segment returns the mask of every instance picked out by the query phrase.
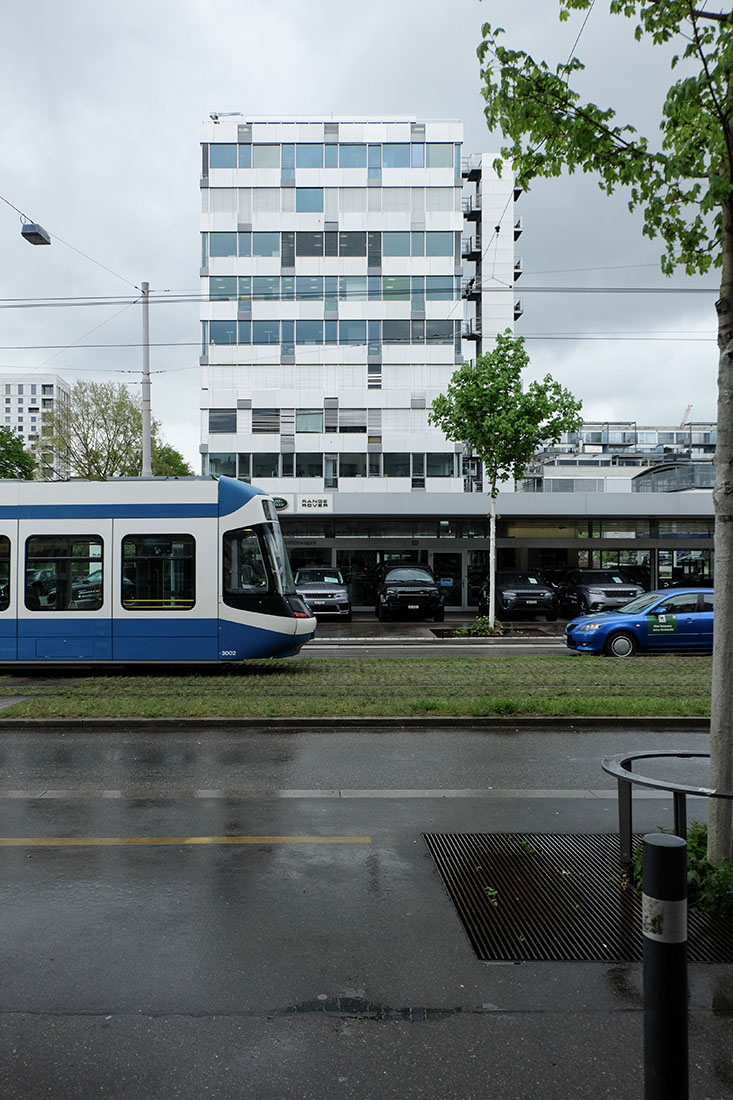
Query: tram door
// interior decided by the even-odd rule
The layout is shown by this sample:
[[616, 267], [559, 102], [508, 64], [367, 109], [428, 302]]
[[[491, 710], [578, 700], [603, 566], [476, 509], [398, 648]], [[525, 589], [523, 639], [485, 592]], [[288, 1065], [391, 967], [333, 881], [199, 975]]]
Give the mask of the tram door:
[[445, 607], [463, 608], [462, 552], [432, 552], [432, 569], [445, 598]]
[[15, 660], [17, 656], [17, 620], [16, 616], [17, 590], [16, 576], [17, 572], [17, 564], [15, 560], [17, 523], [10, 521], [0, 521], [0, 660]]

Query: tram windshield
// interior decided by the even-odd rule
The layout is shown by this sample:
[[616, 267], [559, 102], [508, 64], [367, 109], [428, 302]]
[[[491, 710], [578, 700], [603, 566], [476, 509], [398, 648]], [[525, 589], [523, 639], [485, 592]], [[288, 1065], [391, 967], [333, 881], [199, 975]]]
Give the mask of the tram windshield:
[[295, 595], [295, 587], [279, 524], [275, 522], [237, 529], [225, 533], [223, 539], [223, 568], [222, 589], [225, 600], [237, 603], [239, 597], [261, 597], [277, 595]]
[[281, 594], [286, 595], [296, 595], [295, 584], [287, 552], [285, 547], [280, 524], [275, 520], [271, 525], [267, 525], [264, 529], [265, 537], [275, 567], [276, 575], [279, 581]]

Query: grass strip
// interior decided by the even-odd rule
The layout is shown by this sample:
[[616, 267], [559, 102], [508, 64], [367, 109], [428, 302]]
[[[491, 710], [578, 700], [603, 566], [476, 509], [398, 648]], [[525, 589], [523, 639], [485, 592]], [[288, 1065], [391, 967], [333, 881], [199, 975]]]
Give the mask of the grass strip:
[[115, 671], [99, 675], [73, 671], [54, 682], [47, 674], [31, 677], [21, 687], [0, 681], [0, 696], [26, 693], [31, 697], [2, 711], [2, 718], [211, 717], [277, 718], [436, 716], [454, 717], [521, 716], [708, 716], [710, 705], [711, 657], [672, 655], [621, 661], [587, 657], [545, 656], [496, 660], [479, 657], [421, 658], [344, 658], [249, 662], [232, 671], [216, 670], [197, 675], [177, 668], [164, 675], [142, 671], [127, 676]]

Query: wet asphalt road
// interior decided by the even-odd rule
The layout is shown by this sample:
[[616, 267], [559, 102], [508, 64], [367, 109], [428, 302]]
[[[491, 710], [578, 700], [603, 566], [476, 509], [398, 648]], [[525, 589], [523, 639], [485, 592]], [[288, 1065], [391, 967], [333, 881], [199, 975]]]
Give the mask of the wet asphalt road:
[[[1, 729], [0, 734], [0, 906], [0, 1096], [7, 1100], [43, 1097], [240, 1098], [446, 1098], [574, 1098], [642, 1095], [640, 966], [585, 963], [486, 964], [476, 959], [422, 839], [422, 832], [614, 832], [617, 823], [613, 781], [599, 769], [602, 756], [632, 749], [690, 748], [706, 752], [705, 734], [618, 728], [594, 731], [475, 727], [331, 727], [287, 731], [225, 727], [130, 729]], [[692, 1099], [722, 1100], [733, 1092], [731, 968], [706, 965], [691, 971]], [[671, 809], [666, 798], [636, 796], [636, 827], [644, 832], [671, 823]], [[703, 770], [687, 767], [685, 782], [704, 782]]]

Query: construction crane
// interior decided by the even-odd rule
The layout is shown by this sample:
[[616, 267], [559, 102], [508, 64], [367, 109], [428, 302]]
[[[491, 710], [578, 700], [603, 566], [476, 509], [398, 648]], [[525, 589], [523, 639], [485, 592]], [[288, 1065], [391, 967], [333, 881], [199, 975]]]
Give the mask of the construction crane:
[[681, 422], [679, 426], [681, 429], [685, 426], [688, 420], [690, 412], [693, 406], [692, 404], [688, 404], [685, 411]]

